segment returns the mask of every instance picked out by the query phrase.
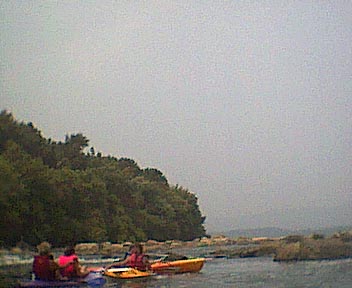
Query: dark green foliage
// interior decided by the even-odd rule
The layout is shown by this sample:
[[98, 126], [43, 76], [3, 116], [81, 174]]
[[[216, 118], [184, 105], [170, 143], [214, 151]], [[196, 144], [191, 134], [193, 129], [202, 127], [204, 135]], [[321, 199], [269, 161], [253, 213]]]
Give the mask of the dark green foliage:
[[162, 172], [156, 169], [152, 168], [147, 168], [143, 170], [143, 177], [152, 182], [159, 182], [166, 185], [168, 184], [166, 177], [162, 174]]
[[[92, 241], [101, 242], [143, 241], [153, 239], [161, 241], [170, 239], [189, 240], [205, 235], [204, 220], [199, 209], [196, 196], [180, 186], [170, 187], [166, 178], [160, 171], [154, 168], [141, 169], [134, 160], [126, 158], [117, 159], [111, 156], [104, 157], [93, 148], [88, 147], [89, 140], [81, 134], [66, 135], [65, 142], [57, 142], [42, 137], [40, 132], [31, 124], [17, 123], [9, 112], [2, 111], [0, 117], [0, 245], [11, 246], [22, 240], [34, 246], [41, 241], [47, 240], [56, 246], [63, 246], [71, 243]], [[87, 148], [89, 152], [82, 152]]]

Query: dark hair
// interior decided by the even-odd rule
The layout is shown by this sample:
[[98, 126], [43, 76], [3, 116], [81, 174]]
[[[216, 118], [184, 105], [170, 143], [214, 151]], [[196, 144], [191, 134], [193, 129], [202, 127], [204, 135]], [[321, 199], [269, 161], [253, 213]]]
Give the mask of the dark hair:
[[143, 253], [143, 246], [139, 243], [135, 243], [134, 246], [138, 249], [139, 253]]
[[68, 246], [64, 252], [65, 257], [66, 256], [70, 256], [74, 254], [75, 254], [75, 250], [73, 246], [69, 246], [69, 248]]

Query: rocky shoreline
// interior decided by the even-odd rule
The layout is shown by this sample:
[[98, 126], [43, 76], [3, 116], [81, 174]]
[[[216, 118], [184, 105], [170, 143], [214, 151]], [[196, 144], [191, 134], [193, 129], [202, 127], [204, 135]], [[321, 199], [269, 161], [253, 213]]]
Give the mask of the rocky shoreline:
[[[181, 249], [203, 247], [215, 248], [203, 257], [210, 258], [237, 258], [260, 257], [272, 257], [274, 261], [291, 261], [312, 260], [335, 259], [347, 258], [352, 257], [352, 231], [336, 233], [329, 237], [324, 237], [323, 235], [315, 234], [309, 236], [293, 235], [277, 238], [258, 237], [254, 238], [247, 238], [243, 237], [235, 238], [230, 238], [220, 235], [213, 236], [208, 238], [196, 239], [192, 241], [185, 242], [179, 241], [172, 241], [160, 242], [152, 240], [143, 243], [146, 253], [166, 253], [174, 250]], [[98, 254], [111, 256], [125, 252], [131, 243], [113, 244], [108, 242], [100, 244], [78, 244], [76, 247], [77, 253], [84, 255], [91, 255]]]
[[[208, 251], [206, 255], [201, 255], [207, 258], [237, 258], [260, 257], [272, 257], [274, 261], [289, 261], [339, 259], [352, 257], [352, 230], [350, 231], [336, 233], [329, 237], [318, 234], [314, 234], [309, 236], [293, 235], [277, 238], [258, 237], [254, 238], [241, 237], [237, 238], [229, 238], [222, 235], [212, 236], [185, 242], [175, 240], [162, 242], [151, 240], [143, 243], [146, 253], [169, 253], [173, 251], [203, 247], [209, 247]], [[80, 243], [75, 246], [77, 254], [83, 257], [93, 255], [99, 255], [106, 258], [115, 257], [126, 252], [132, 243], [128, 242], [122, 243], [114, 243], [107, 242], [103, 243]], [[0, 251], [0, 260], [3, 255], [25, 255], [29, 256], [34, 255], [35, 251], [21, 242], [18, 246], [13, 248], [9, 251], [4, 249]], [[62, 249], [56, 249], [56, 254], [60, 253]]]
[[293, 235], [277, 238], [252, 238], [251, 245], [244, 246], [231, 249], [218, 249], [211, 253], [211, 256], [216, 257], [238, 258], [259, 257], [272, 257], [274, 261], [292, 261], [315, 260], [332, 260], [352, 257], [352, 231], [336, 233], [330, 237], [326, 238], [323, 235], [315, 234], [309, 236]]

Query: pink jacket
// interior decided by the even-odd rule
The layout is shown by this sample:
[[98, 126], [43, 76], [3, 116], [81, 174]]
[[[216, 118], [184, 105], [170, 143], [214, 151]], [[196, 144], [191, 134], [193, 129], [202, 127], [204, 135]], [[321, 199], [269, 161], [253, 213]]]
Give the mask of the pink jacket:
[[[69, 278], [76, 277], [76, 273], [74, 269], [74, 264], [72, 264], [68, 266], [61, 271], [62, 276], [68, 277]], [[64, 265], [70, 262], [72, 262], [76, 259], [78, 259], [78, 256], [74, 254], [73, 255], [67, 256], [63, 255], [59, 257], [58, 262], [60, 266]]]

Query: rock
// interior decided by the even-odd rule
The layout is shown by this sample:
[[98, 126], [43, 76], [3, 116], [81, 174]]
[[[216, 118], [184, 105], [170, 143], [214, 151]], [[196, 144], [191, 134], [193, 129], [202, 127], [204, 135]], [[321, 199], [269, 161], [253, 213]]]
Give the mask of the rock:
[[293, 243], [282, 243], [281, 247], [277, 249], [274, 261], [287, 261], [310, 260], [339, 259], [343, 258], [352, 257], [352, 243], [348, 243], [344, 242], [340, 239], [333, 238], [325, 239], [320, 239], [316, 240], [307, 238], [302, 241]]
[[164, 249], [165, 244], [164, 242], [160, 242], [155, 240], [149, 240], [145, 243], [144, 248], [145, 246], [145, 251], [155, 251]]
[[300, 256], [299, 258], [300, 252], [300, 242], [297, 242], [293, 243], [289, 243], [285, 245], [284, 245], [276, 250], [276, 254], [274, 257], [274, 261], [285, 261], [300, 260]]
[[347, 242], [352, 242], [352, 231], [345, 231], [341, 232], [338, 232], [333, 235], [333, 238], [337, 238], [342, 240], [340, 241]]
[[145, 244], [145, 246], [158, 246], [163, 244], [155, 240], [148, 240]]
[[33, 250], [33, 249], [29, 244], [22, 240], [20, 241], [17, 243], [16, 242], [16, 247], [20, 248], [22, 251], [26, 251], [27, 252]]
[[252, 238], [252, 242], [253, 241], [257, 243], [264, 242], [264, 241], [268, 241], [270, 239], [267, 237], [256, 237]]
[[102, 255], [111, 255], [112, 253], [111, 249], [112, 245], [111, 242], [104, 242], [100, 244], [100, 248], [99, 250]]
[[239, 237], [236, 242], [237, 245], [246, 245], [253, 244], [253, 243], [252, 239], [245, 237]]
[[199, 241], [199, 238], [198, 241], [188, 241], [184, 243], [184, 247], [189, 248], [197, 247], [197, 245]]
[[183, 245], [182, 241], [173, 240], [170, 245], [170, 248], [176, 248], [184, 246]]
[[201, 247], [202, 246], [210, 246], [212, 242], [211, 239], [204, 237], [202, 237], [197, 246]]
[[98, 254], [99, 252], [99, 245], [96, 243], [81, 243], [76, 245], [75, 248], [77, 254], [90, 255]]
[[121, 244], [125, 247], [129, 247], [134, 244], [131, 242], [125, 242]]
[[20, 248], [18, 247], [14, 247], [11, 249], [11, 253], [14, 254], [22, 254], [23, 252], [24, 251]]
[[290, 236], [283, 237], [283, 240], [287, 243], [291, 243], [302, 242], [304, 240], [304, 236], [300, 235], [288, 235]]
[[319, 234], [315, 233], [313, 234], [312, 234], [308, 237], [311, 239], [315, 240], [324, 239], [325, 237], [323, 234]]
[[111, 247], [111, 251], [112, 255], [117, 254], [123, 252], [127, 251], [126, 250], [126, 248], [121, 244], [112, 244]]

